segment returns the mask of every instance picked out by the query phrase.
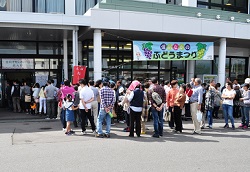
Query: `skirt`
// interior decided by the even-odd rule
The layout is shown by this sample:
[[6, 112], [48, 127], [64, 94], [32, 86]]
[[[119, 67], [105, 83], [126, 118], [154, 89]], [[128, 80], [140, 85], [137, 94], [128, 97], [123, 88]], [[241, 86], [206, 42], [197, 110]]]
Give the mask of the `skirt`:
[[67, 121], [73, 122], [75, 120], [74, 117], [74, 111], [72, 110], [68, 110], [67, 108], [65, 116], [65, 121], [66, 121], [69, 122]]

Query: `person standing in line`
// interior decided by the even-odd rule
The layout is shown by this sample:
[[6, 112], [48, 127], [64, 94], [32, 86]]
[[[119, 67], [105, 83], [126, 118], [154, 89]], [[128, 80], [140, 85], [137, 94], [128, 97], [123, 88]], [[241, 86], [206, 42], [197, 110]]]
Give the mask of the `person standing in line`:
[[239, 99], [241, 100], [239, 101], [243, 101], [244, 105], [242, 108], [242, 122], [239, 127], [241, 127], [243, 129], [247, 129], [249, 125], [249, 119], [250, 103], [250, 95], [249, 84], [244, 84], [243, 87], [243, 95], [242, 93], [243, 97]]
[[20, 103], [21, 91], [20, 84], [19, 86], [18, 81], [14, 80], [16, 81], [13, 81], [13, 85], [11, 89], [11, 93], [13, 105], [13, 111], [15, 112], [19, 112], [20, 114], [22, 110], [21, 109]]
[[169, 110], [170, 114], [171, 112], [171, 117], [169, 123], [169, 127], [172, 129], [174, 129], [174, 117], [173, 110], [175, 98], [179, 91], [177, 88], [178, 86], [178, 82], [177, 80], [173, 80], [172, 82], [171, 80], [171, 88], [166, 99], [167, 105], [166, 109]]
[[39, 93], [39, 106], [40, 104], [39, 109], [39, 114], [41, 117], [42, 113], [42, 109], [45, 116], [46, 114], [46, 98], [44, 93], [45, 87], [46, 86], [42, 86]]
[[186, 119], [191, 117], [190, 106], [190, 97], [192, 96], [193, 92], [191, 85], [189, 83], [187, 84], [186, 85], [186, 92], [185, 90], [186, 97], [185, 106], [184, 104], [185, 110], [185, 120], [188, 120]]
[[[24, 106], [25, 108], [26, 114], [30, 114], [30, 109], [31, 95], [31, 88], [27, 82], [25, 80], [23, 83], [23, 87], [21, 89], [23, 93], [25, 98], [24, 102]], [[30, 100], [26, 100], [26, 96], [30, 97]]]
[[54, 117], [55, 113], [55, 96], [54, 98], [55, 93], [57, 90], [57, 88], [56, 87], [52, 85], [50, 80], [47, 81], [47, 86], [45, 88], [44, 92], [46, 99], [46, 107], [47, 115], [46, 119], [52, 119]]
[[11, 92], [12, 87], [11, 86], [9, 81], [7, 81], [7, 85], [5, 89], [6, 97], [8, 104], [8, 110], [11, 111], [13, 110], [13, 106]]
[[215, 92], [214, 103], [214, 107], [212, 113], [213, 118], [218, 119], [219, 119], [218, 114], [218, 113], [221, 103], [222, 100], [220, 90], [220, 85], [218, 82], [215, 86]]
[[89, 119], [91, 126], [93, 134], [96, 134], [95, 130], [96, 128], [94, 121], [93, 113], [92, 115], [91, 112], [91, 103], [94, 99], [94, 93], [91, 88], [88, 87], [87, 82], [85, 79], [80, 79], [79, 83], [81, 88], [80, 91], [79, 95], [80, 99], [79, 109], [80, 109], [81, 122], [82, 134], [85, 135], [86, 133], [86, 126], [85, 128], [86, 122], [86, 116]]
[[176, 126], [175, 128], [175, 132], [179, 134], [180, 133], [182, 132], [182, 120], [181, 116], [182, 110], [184, 107], [184, 106], [186, 99], [186, 95], [185, 93], [186, 89], [186, 85], [184, 84], [183, 83], [180, 87], [178, 92], [175, 97], [174, 102], [173, 110], [175, 126]]
[[244, 107], [242, 107], [243, 105], [242, 101], [240, 101], [240, 98], [242, 98], [242, 91], [241, 91], [239, 86], [237, 85], [233, 87], [234, 90], [236, 94], [233, 100], [233, 116], [234, 118], [238, 118], [242, 115], [239, 113], [243, 111], [240, 110]]
[[153, 133], [152, 137], [158, 138], [163, 136], [163, 107], [166, 102], [166, 94], [164, 88], [162, 87], [158, 84], [158, 80], [155, 78], [153, 78], [152, 81], [153, 84], [152, 89], [149, 95], [149, 98], [151, 103], [152, 113], [154, 124], [154, 135]]
[[94, 99], [91, 103], [91, 110], [94, 118], [94, 122], [96, 125], [98, 113], [98, 103], [97, 99], [99, 96], [99, 90], [95, 87], [94, 86], [94, 82], [95, 81], [91, 80], [89, 82], [89, 87], [90, 87], [94, 94]]
[[212, 129], [213, 119], [212, 113], [214, 108], [215, 96], [215, 91], [216, 91], [214, 87], [215, 85], [215, 84], [214, 80], [211, 80], [210, 83], [209, 87], [205, 95], [205, 108], [207, 115], [208, 122], [208, 126], [211, 130]]
[[[59, 100], [59, 102], [65, 100], [66, 95], [70, 94], [72, 97], [73, 100], [75, 98], [74, 95], [75, 90], [74, 87], [72, 87], [69, 80], [65, 80], [64, 83], [64, 85], [59, 89], [58, 94], [60, 95]], [[63, 128], [66, 128], [65, 111], [62, 107], [61, 109], [60, 118]]]
[[225, 124], [224, 128], [229, 128], [228, 121], [228, 117], [229, 117], [231, 121], [233, 131], [235, 128], [233, 114], [233, 100], [236, 94], [235, 90], [233, 90], [233, 86], [232, 82], [228, 81], [226, 84], [226, 88], [223, 90], [222, 97], [224, 99], [222, 105], [225, 122]]
[[[75, 92], [73, 93], [74, 99], [74, 106], [78, 106], [80, 102], [80, 100], [78, 88], [80, 86], [76, 85], [74, 87]], [[80, 117], [80, 114], [79, 109], [75, 109], [77, 110], [74, 110], [74, 119], [73, 123], [75, 128], [79, 127], [78, 126], [78, 122]]]
[[35, 83], [33, 87], [32, 88], [33, 94], [32, 95], [33, 99], [35, 102], [36, 103], [35, 114], [38, 114], [39, 102], [39, 97], [40, 87], [39, 83]]
[[201, 134], [201, 129], [200, 122], [198, 122], [197, 117], [197, 111], [200, 110], [201, 110], [201, 106], [203, 99], [203, 89], [201, 85], [201, 80], [202, 79], [198, 78], [193, 79], [192, 77], [192, 82], [190, 83], [193, 87], [193, 93], [191, 97], [190, 98], [190, 106], [192, 119], [194, 127], [193, 135], [194, 134]]
[[[115, 103], [115, 96], [114, 91], [110, 88], [109, 87], [109, 83], [108, 79], [104, 78], [102, 81], [102, 85], [104, 86], [100, 89], [100, 97], [101, 101], [99, 114], [97, 120], [97, 132], [96, 137], [103, 138], [104, 136], [108, 138], [110, 137], [111, 119], [109, 113], [111, 113]], [[102, 124], [105, 117], [106, 123], [106, 133], [104, 134], [102, 130]]]
[[141, 133], [141, 117], [143, 106], [144, 93], [141, 89], [140, 90], [141, 86], [140, 82], [135, 80], [135, 81], [132, 82], [130, 86], [134, 86], [135, 88], [134, 90], [130, 92], [128, 99], [128, 100], [130, 103], [130, 132], [129, 137], [134, 137], [134, 123], [136, 123], [136, 133], [137, 137], [140, 137]]

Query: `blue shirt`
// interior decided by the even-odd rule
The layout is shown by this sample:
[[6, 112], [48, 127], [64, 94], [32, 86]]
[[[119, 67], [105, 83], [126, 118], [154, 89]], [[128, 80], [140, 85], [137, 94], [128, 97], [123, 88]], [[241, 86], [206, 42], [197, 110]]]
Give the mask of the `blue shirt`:
[[203, 89], [201, 85], [197, 85], [199, 86], [194, 86], [193, 90], [192, 88], [193, 92], [193, 93], [191, 97], [190, 98], [190, 102], [198, 102], [198, 104], [202, 104], [203, 96]]

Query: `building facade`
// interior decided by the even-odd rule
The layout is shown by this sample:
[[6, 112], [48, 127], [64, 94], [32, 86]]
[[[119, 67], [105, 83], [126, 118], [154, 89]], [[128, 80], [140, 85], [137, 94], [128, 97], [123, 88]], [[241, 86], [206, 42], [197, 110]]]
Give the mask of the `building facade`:
[[[53, 79], [58, 83], [67, 78], [72, 79], [72, 66], [83, 65], [87, 66], [86, 78], [96, 80], [106, 76], [114, 80], [118, 79], [131, 80], [135, 78], [141, 80], [155, 76], [163, 80], [170, 80], [175, 78], [183, 82], [187, 82], [193, 77], [207, 74], [218, 75], [218, 82], [223, 84], [226, 77], [236, 78], [241, 82], [249, 75], [250, 33], [250, 0], [101, 0], [4, 0], [0, 0], [0, 31], [0, 96], [1, 105], [4, 101], [6, 82], [10, 80], [29, 80], [33, 83], [38, 82], [42, 85], [46, 84], [46, 79]], [[133, 40], [152, 41], [181, 42], [214, 42], [214, 60], [192, 61], [133, 61]]]

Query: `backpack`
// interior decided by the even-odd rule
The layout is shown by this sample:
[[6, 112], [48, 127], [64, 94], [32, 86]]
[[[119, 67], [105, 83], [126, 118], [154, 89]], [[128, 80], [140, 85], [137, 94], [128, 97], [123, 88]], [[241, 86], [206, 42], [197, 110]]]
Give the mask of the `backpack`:
[[152, 94], [152, 98], [155, 102], [158, 106], [159, 105], [162, 104], [162, 100], [160, 96], [157, 92], [153, 91]]

